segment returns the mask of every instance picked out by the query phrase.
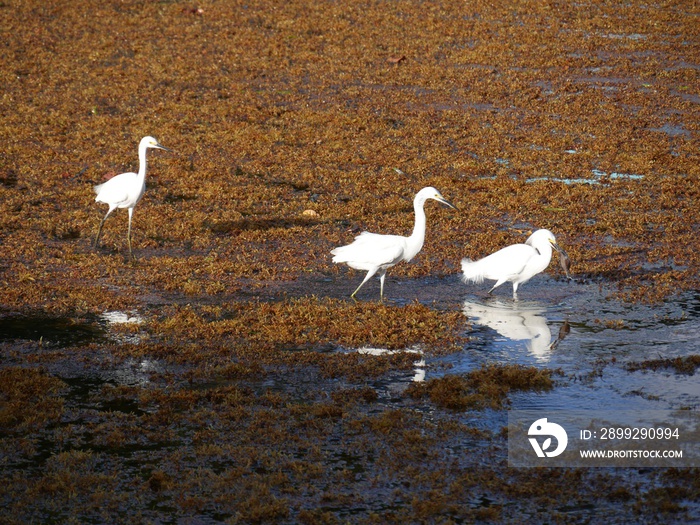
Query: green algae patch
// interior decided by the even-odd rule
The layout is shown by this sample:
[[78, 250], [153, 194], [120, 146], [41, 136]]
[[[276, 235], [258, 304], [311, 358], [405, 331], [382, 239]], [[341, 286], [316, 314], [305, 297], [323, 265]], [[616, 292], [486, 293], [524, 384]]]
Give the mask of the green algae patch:
[[513, 391], [549, 391], [555, 386], [552, 377], [557, 371], [517, 365], [504, 365], [490, 364], [463, 375], [455, 375], [449, 374], [439, 378], [432, 379], [424, 383], [412, 383], [407, 390], [407, 395], [415, 399], [421, 399], [426, 397], [437, 406], [453, 410], [479, 410], [487, 408], [496, 409], [503, 408], [507, 401], [508, 394]]

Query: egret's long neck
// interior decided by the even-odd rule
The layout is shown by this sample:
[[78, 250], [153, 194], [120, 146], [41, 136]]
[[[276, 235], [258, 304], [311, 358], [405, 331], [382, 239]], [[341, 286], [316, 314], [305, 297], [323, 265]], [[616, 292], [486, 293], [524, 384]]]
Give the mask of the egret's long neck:
[[413, 231], [411, 235], [408, 239], [408, 246], [409, 252], [407, 255], [406, 260], [410, 260], [421, 250], [424, 243], [426, 226], [426, 216], [424, 210], [424, 201], [415, 200], [414, 204], [415, 222]]
[[146, 172], [147, 168], [147, 147], [139, 147], [139, 166], [138, 177], [142, 182], [145, 181]]
[[547, 243], [542, 243], [536, 248], [539, 253], [535, 269], [538, 273], [544, 270], [549, 264], [551, 260], [552, 254], [552, 248], [548, 241]]
[[542, 243], [542, 245], [537, 247], [538, 250], [543, 260], [546, 260], [547, 265], [548, 265], [550, 260], [551, 260], [552, 254], [552, 246], [551, 246], [548, 241], [547, 243]]
[[544, 266], [545, 268], [549, 265], [549, 261], [553, 260], [552, 259], [552, 245], [548, 243], [547, 243], [540, 248], [540, 254], [542, 255], [542, 259], [547, 262]]

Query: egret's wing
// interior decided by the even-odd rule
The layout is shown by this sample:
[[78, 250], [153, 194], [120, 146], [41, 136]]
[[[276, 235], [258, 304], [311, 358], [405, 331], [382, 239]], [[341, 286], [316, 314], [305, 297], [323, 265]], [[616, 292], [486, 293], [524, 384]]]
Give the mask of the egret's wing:
[[375, 244], [373, 249], [374, 253], [372, 259], [381, 265], [387, 267], [395, 265], [403, 259], [406, 250], [405, 239], [404, 237], [396, 236], [378, 235], [377, 237], [382, 237], [385, 238]]
[[330, 252], [334, 255], [333, 262], [340, 263], [344, 262], [355, 269], [367, 269], [385, 266], [391, 266], [401, 261], [405, 250], [405, 238], [400, 236], [375, 234], [364, 232], [358, 236], [352, 244], [337, 248]]
[[117, 206], [122, 203], [128, 201], [130, 197], [130, 189], [133, 188], [137, 174], [133, 173], [123, 173], [112, 178], [102, 184], [95, 186], [94, 189], [97, 194], [95, 201], [111, 204]]
[[485, 279], [500, 281], [501, 280], [508, 280], [508, 277], [518, 275], [525, 267], [529, 259], [538, 252], [533, 247], [523, 244], [516, 244], [504, 248], [477, 261], [471, 261], [467, 259], [462, 261], [463, 279], [466, 281], [481, 282]]
[[493, 279], [497, 280], [506, 275], [510, 276], [520, 274], [527, 264], [530, 258], [538, 253], [533, 247], [523, 244], [516, 244], [504, 248], [478, 261], [482, 264], [485, 271], [484, 276], [488, 279]]

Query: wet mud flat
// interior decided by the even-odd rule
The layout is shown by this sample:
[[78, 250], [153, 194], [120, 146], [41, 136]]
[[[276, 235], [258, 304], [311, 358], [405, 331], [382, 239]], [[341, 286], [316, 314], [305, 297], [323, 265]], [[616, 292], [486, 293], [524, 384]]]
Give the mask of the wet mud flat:
[[[504, 416], [509, 408], [607, 406], [698, 410], [698, 121], [698, 16], [686, 2], [621, 6], [612, 2], [566, 3], [398, 2], [322, 3], [42, 2], [1, 3], [0, 196], [0, 503], [0, 523], [383, 523], [560, 522], [673, 523], [700, 520], [698, 469], [509, 469]], [[375, 279], [354, 300], [347, 299], [363, 275], [331, 264], [329, 252], [363, 230], [407, 235], [412, 228], [412, 195], [430, 184], [461, 209], [457, 212], [429, 204], [427, 242], [414, 262], [390, 270], [381, 304]], [[571, 257], [576, 281], [567, 281], [556, 263], [521, 289], [516, 304], [505, 286], [492, 296], [458, 281], [459, 262], [523, 240], [536, 228], [549, 228]], [[175, 153], [150, 152], [146, 194], [133, 215], [134, 262], [128, 259], [125, 211], [107, 220], [100, 249], [91, 246], [104, 209], [94, 202], [93, 185], [136, 167], [136, 146], [143, 135], [153, 135]]]

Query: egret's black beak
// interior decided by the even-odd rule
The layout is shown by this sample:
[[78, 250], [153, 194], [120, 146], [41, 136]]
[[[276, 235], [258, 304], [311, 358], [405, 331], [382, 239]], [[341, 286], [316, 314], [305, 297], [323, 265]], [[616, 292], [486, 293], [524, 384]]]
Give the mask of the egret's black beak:
[[550, 243], [552, 246], [558, 253], [568, 256], [566, 253], [557, 243], [550, 240]]
[[438, 198], [440, 199], [437, 199], [439, 202], [453, 209], [458, 211], [458, 208], [454, 205], [442, 197]]

